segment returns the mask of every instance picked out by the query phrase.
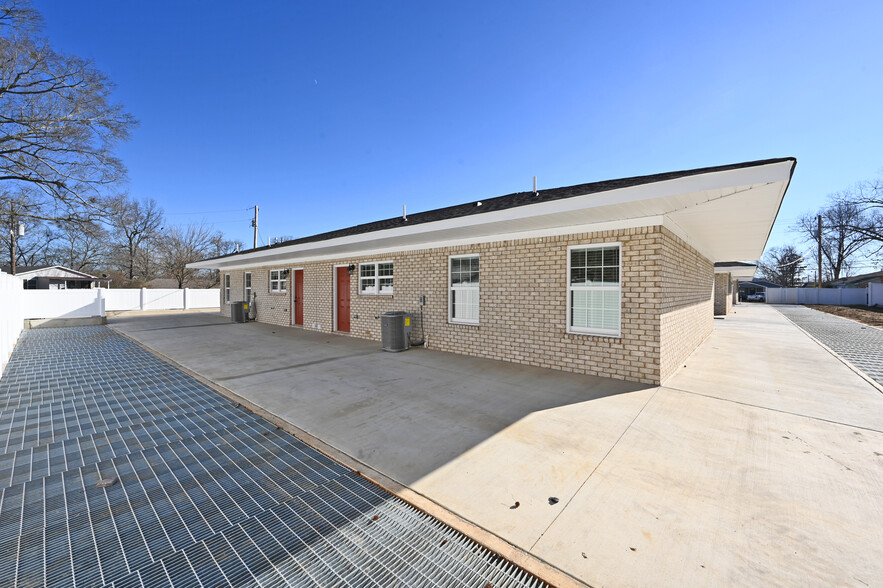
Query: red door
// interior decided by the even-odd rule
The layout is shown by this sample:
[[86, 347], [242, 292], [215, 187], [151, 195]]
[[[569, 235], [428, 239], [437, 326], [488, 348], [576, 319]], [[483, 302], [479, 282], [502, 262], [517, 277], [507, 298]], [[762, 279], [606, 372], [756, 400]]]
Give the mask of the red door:
[[303, 325], [303, 282], [304, 274], [303, 270], [294, 270], [294, 325]]
[[347, 267], [336, 267], [337, 287], [337, 331], [350, 332], [350, 278]]

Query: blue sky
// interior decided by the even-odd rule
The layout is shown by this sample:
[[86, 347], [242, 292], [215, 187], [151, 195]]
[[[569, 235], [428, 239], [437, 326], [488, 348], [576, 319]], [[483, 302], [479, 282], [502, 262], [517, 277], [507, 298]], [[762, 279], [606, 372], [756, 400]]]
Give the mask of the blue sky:
[[799, 165], [768, 245], [773, 246], [797, 240], [787, 231], [797, 216], [822, 204], [827, 194], [883, 173], [882, 48], [878, 28], [883, 19], [883, 2], [536, 2], [208, 2], [149, 2], [32, 0], [46, 20], [46, 33], [56, 48], [93, 59], [117, 84], [115, 95], [142, 124], [119, 152], [129, 169], [131, 194], [160, 201], [173, 224], [204, 220], [251, 246], [250, 207], [259, 204], [261, 237], [301, 236], [399, 215], [403, 203], [413, 212], [530, 189], [534, 174], [541, 188], [774, 157], [797, 156]]

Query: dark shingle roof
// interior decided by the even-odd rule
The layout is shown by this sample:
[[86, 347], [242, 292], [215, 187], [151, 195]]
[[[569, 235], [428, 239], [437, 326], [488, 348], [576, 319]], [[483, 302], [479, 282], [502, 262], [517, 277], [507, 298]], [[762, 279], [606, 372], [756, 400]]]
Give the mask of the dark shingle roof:
[[[22, 266], [18, 265], [16, 268], [16, 275], [49, 268], [60, 268], [86, 277], [70, 277], [64, 279], [77, 280], [89, 280], [98, 279], [97, 277], [82, 271], [76, 270], [58, 265], [48, 265]], [[4, 273], [11, 274], [11, 266], [7, 265], [2, 265], [0, 268]]]
[[724, 267], [756, 267], [756, 263], [743, 262], [733, 261], [727, 262], [717, 262], [713, 265], [717, 268]]
[[[44, 265], [26, 266], [16, 265], [16, 273], [23, 273], [31, 271], [39, 270], [51, 267], [55, 267], [50, 265]], [[0, 266], [0, 271], [1, 269], [4, 273], [11, 274], [11, 265], [5, 264], [7, 265]]]
[[753, 279], [748, 281], [739, 281], [739, 286], [749, 286], [753, 285], [757, 286], [761, 286], [765, 288], [779, 288], [784, 287], [779, 284], [767, 280], [761, 279]]
[[795, 158], [788, 157], [753, 161], [741, 163], [648, 175], [589, 183], [532, 192], [522, 192], [480, 200], [482, 206], [476, 206], [476, 201], [408, 215], [407, 221], [400, 217], [396, 217], [282, 242], [278, 244], [220, 256], [211, 259], [222, 259], [287, 246], [303, 244], [438, 221], [481, 214], [545, 202], [671, 180], [692, 176], [787, 162], [796, 162]]
[[847, 285], [858, 284], [874, 280], [879, 278], [883, 278], [883, 271], [878, 271], [869, 273], [846, 277], [831, 282], [832, 284], [841, 285]]

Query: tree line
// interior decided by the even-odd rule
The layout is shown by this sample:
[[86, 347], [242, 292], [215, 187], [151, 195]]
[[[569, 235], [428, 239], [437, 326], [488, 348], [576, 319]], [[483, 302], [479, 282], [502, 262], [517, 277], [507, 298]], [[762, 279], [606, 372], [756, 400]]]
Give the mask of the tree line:
[[[186, 267], [188, 263], [230, 252], [242, 245], [203, 223], [167, 226], [163, 211], [153, 199], [134, 199], [126, 193], [104, 198], [88, 218], [67, 219], [54, 217], [46, 208], [52, 204], [25, 191], [12, 194], [0, 191], [0, 242], [7, 271], [12, 269], [14, 253], [16, 266], [60, 265], [79, 271], [110, 278], [114, 287], [140, 287], [157, 278], [174, 279], [178, 287], [215, 287], [219, 281], [217, 272], [191, 270]], [[24, 236], [17, 235], [19, 224], [24, 225]]]
[[128, 140], [138, 121], [112, 98], [113, 82], [90, 61], [55, 50], [42, 34], [42, 17], [26, 0], [0, 0], [0, 244], [3, 253], [0, 265], [21, 266], [56, 264], [98, 275], [106, 274], [118, 286], [141, 285], [157, 277], [174, 278], [179, 287], [217, 285], [217, 274], [187, 270], [186, 263], [229, 252], [239, 245], [205, 224], [167, 225], [163, 211], [152, 198], [134, 198], [125, 192], [126, 168], [113, 151], [120, 142]]
[[[802, 285], [819, 265], [819, 239], [821, 239], [822, 281], [827, 282], [865, 272], [856, 271], [858, 267], [869, 267], [881, 268], [883, 264], [883, 179], [878, 178], [861, 182], [850, 188], [829, 195], [826, 204], [817, 211], [804, 213], [790, 229], [798, 236], [798, 245], [791, 244], [767, 250], [758, 267], [758, 277], [789, 287]], [[821, 219], [821, 232], [819, 232], [819, 215]]]

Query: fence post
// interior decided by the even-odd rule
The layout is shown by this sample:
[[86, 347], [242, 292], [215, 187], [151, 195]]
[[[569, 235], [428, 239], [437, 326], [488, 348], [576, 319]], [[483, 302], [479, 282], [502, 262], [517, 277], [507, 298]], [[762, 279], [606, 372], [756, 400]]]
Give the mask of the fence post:
[[842, 305], [843, 294], [843, 290], [842, 288], [838, 288], [838, 305]]
[[140, 310], [143, 311], [146, 309], [146, 288], [141, 288], [140, 291]]
[[102, 288], [97, 288], [97, 296], [98, 308], [99, 316], [104, 317], [106, 316], [106, 306], [105, 302], [104, 291]]
[[182, 289], [184, 290], [183, 295], [183, 306], [185, 310], [190, 308], [189, 307], [189, 288], [184, 287], [186, 288]]

